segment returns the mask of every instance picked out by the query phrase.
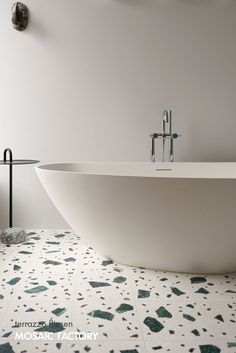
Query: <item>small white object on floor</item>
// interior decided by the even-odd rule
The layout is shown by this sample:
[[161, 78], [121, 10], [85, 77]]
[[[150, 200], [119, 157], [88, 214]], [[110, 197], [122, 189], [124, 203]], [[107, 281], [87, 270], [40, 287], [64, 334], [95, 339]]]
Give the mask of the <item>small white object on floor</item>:
[[27, 240], [27, 234], [25, 230], [19, 228], [15, 228], [15, 227], [13, 228], [8, 228], [2, 231], [1, 236], [0, 234], [1, 241], [2, 243], [7, 244], [16, 244], [24, 242]]

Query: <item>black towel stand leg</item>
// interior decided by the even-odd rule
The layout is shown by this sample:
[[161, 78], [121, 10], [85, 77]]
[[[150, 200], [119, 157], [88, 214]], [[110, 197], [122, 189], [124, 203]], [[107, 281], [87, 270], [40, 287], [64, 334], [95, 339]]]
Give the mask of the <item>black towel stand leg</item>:
[[4, 150], [4, 162], [7, 162], [7, 152], [9, 155], [9, 192], [9, 228], [12, 228], [13, 220], [13, 170], [12, 159], [13, 161], [12, 155], [12, 151], [8, 148]]

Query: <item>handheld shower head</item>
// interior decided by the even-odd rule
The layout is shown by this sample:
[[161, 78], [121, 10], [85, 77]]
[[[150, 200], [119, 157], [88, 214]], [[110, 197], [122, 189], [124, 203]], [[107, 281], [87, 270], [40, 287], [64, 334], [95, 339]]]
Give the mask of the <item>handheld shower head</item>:
[[165, 110], [162, 115], [162, 120], [163, 124], [166, 123], [170, 122], [169, 121], [169, 112], [166, 110]]

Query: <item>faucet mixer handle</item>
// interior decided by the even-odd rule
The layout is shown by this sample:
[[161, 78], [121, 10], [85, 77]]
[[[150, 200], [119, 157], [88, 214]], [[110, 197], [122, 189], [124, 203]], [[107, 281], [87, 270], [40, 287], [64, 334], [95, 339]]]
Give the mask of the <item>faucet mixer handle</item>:
[[181, 137], [181, 135], [177, 133], [172, 133], [171, 135], [167, 133], [153, 133], [149, 135], [151, 138], [156, 139], [158, 138], [163, 139], [175, 139], [179, 137]]
[[182, 136], [182, 135], [177, 133], [173, 133], [171, 137], [174, 139], [175, 139]]
[[164, 134], [160, 133], [153, 133], [149, 135], [151, 138], [156, 139], [162, 136]]

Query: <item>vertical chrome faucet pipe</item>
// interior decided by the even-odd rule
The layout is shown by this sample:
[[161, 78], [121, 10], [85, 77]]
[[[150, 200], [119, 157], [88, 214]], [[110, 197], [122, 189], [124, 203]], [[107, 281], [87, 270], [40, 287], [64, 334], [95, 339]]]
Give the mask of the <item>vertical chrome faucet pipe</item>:
[[172, 162], [174, 161], [174, 149], [173, 142], [172, 125], [172, 112], [170, 109], [169, 114], [169, 133], [170, 137], [169, 144], [169, 161]]
[[164, 136], [166, 135], [166, 124], [168, 124], [169, 120], [169, 115], [167, 110], [165, 110], [162, 115], [162, 126], [163, 142], [163, 156], [162, 160], [164, 163], [165, 159], [165, 140]]
[[155, 162], [155, 140], [154, 136], [152, 136], [152, 140], [151, 155], [151, 161], [154, 162]]

